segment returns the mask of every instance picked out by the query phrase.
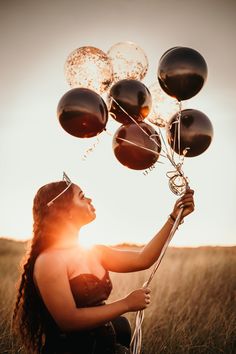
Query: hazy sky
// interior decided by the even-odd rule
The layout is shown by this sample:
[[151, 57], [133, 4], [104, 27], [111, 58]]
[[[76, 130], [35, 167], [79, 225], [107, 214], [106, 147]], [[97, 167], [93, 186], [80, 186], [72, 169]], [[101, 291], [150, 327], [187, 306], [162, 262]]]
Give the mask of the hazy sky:
[[[59, 99], [69, 88], [65, 79], [63, 69], [66, 58], [70, 52], [81, 46], [90, 45], [106, 51], [115, 43], [128, 40], [135, 42], [145, 51], [149, 61], [149, 70], [143, 81], [148, 87], [157, 80], [156, 75], [159, 57], [168, 49], [175, 46], [187, 46], [198, 50], [206, 60], [209, 72], [208, 79], [200, 92], [187, 102], [187, 107], [201, 110], [209, 117], [214, 127], [214, 139], [208, 150], [200, 156], [185, 160], [184, 171], [189, 178], [191, 187], [195, 189], [196, 210], [176, 234], [172, 244], [188, 246], [205, 245], [231, 245], [236, 243], [235, 233], [236, 229], [235, 214], [236, 182], [235, 154], [236, 108], [235, 90], [236, 74], [235, 59], [236, 53], [235, 44], [236, 30], [235, 19], [236, 2], [217, 0], [164, 0], [144, 0], [54, 1], [12, 1], [1, 2], [0, 15], [1, 61], [0, 70], [1, 125], [0, 134], [0, 166], [1, 172], [0, 195], [1, 199], [0, 214], [0, 236], [19, 238], [29, 238], [32, 230], [32, 200], [37, 189], [43, 184], [60, 179], [63, 170], [90, 195], [97, 210], [97, 220], [85, 229], [82, 236], [98, 242], [145, 242], [152, 237], [166, 219], [176, 198], [169, 189], [165, 173], [173, 168], [166, 159], [164, 165], [158, 164], [153, 172], [146, 176], [140, 171], [130, 170], [119, 164], [113, 154], [111, 146], [112, 137], [104, 133], [99, 136], [99, 143], [94, 152], [88, 155], [86, 161], [81, 160], [84, 153], [97, 139], [77, 139], [64, 132], [57, 121], [56, 110]], [[108, 130], [114, 133], [118, 126], [112, 120], [108, 125]]]

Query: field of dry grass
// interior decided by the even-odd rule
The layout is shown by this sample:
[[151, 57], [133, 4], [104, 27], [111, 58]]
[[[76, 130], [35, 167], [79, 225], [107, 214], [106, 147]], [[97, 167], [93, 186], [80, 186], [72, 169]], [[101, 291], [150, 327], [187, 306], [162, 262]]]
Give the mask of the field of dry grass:
[[[146, 311], [143, 326], [143, 353], [148, 354], [158, 354], [162, 353], [181, 354], [204, 353], [208, 354], [227, 353], [236, 353], [236, 247], [225, 248], [221, 247], [204, 247], [195, 249], [169, 248], [150, 286], [152, 291], [152, 303]], [[10, 317], [15, 291], [15, 285], [18, 275], [18, 265], [25, 248], [25, 244], [0, 238], [0, 354], [6, 354], [25, 353], [16, 345], [10, 333]], [[113, 281], [113, 290], [109, 302], [123, 296], [144, 283], [149, 277], [151, 270], [136, 273], [118, 274], [110, 273]], [[135, 314], [127, 314], [133, 326]]]

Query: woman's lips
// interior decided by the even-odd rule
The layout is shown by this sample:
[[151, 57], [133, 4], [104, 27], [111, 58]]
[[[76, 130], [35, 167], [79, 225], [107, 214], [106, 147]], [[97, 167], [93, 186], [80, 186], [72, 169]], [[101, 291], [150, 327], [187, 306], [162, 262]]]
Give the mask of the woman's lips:
[[93, 212], [97, 211], [96, 210], [93, 205], [90, 204], [90, 207]]

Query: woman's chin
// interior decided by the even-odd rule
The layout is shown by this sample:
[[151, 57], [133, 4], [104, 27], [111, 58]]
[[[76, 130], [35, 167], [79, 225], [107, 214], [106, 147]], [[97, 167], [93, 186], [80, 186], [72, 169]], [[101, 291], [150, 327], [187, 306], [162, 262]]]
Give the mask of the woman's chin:
[[92, 215], [92, 220], [91, 221], [95, 220], [96, 219], [96, 215], [95, 210]]
[[96, 219], [96, 215], [95, 211], [91, 212], [90, 212], [87, 218], [87, 220], [86, 224], [90, 223], [94, 220]]

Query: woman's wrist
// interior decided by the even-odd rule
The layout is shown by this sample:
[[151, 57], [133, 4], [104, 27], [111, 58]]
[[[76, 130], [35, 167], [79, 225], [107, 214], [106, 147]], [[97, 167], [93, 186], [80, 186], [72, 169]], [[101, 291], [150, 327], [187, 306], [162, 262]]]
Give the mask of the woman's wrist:
[[[168, 219], [169, 223], [170, 222], [173, 226], [175, 222], [177, 217], [174, 216], [173, 213], [170, 213]], [[179, 224], [180, 224], [184, 223], [184, 219], [182, 218]]]
[[124, 298], [123, 298], [117, 301], [121, 301], [120, 302], [123, 309], [123, 313], [126, 313], [130, 311], [127, 299], [126, 298], [125, 296]]
[[170, 214], [169, 215], [167, 221], [172, 225], [174, 225], [176, 219]]

